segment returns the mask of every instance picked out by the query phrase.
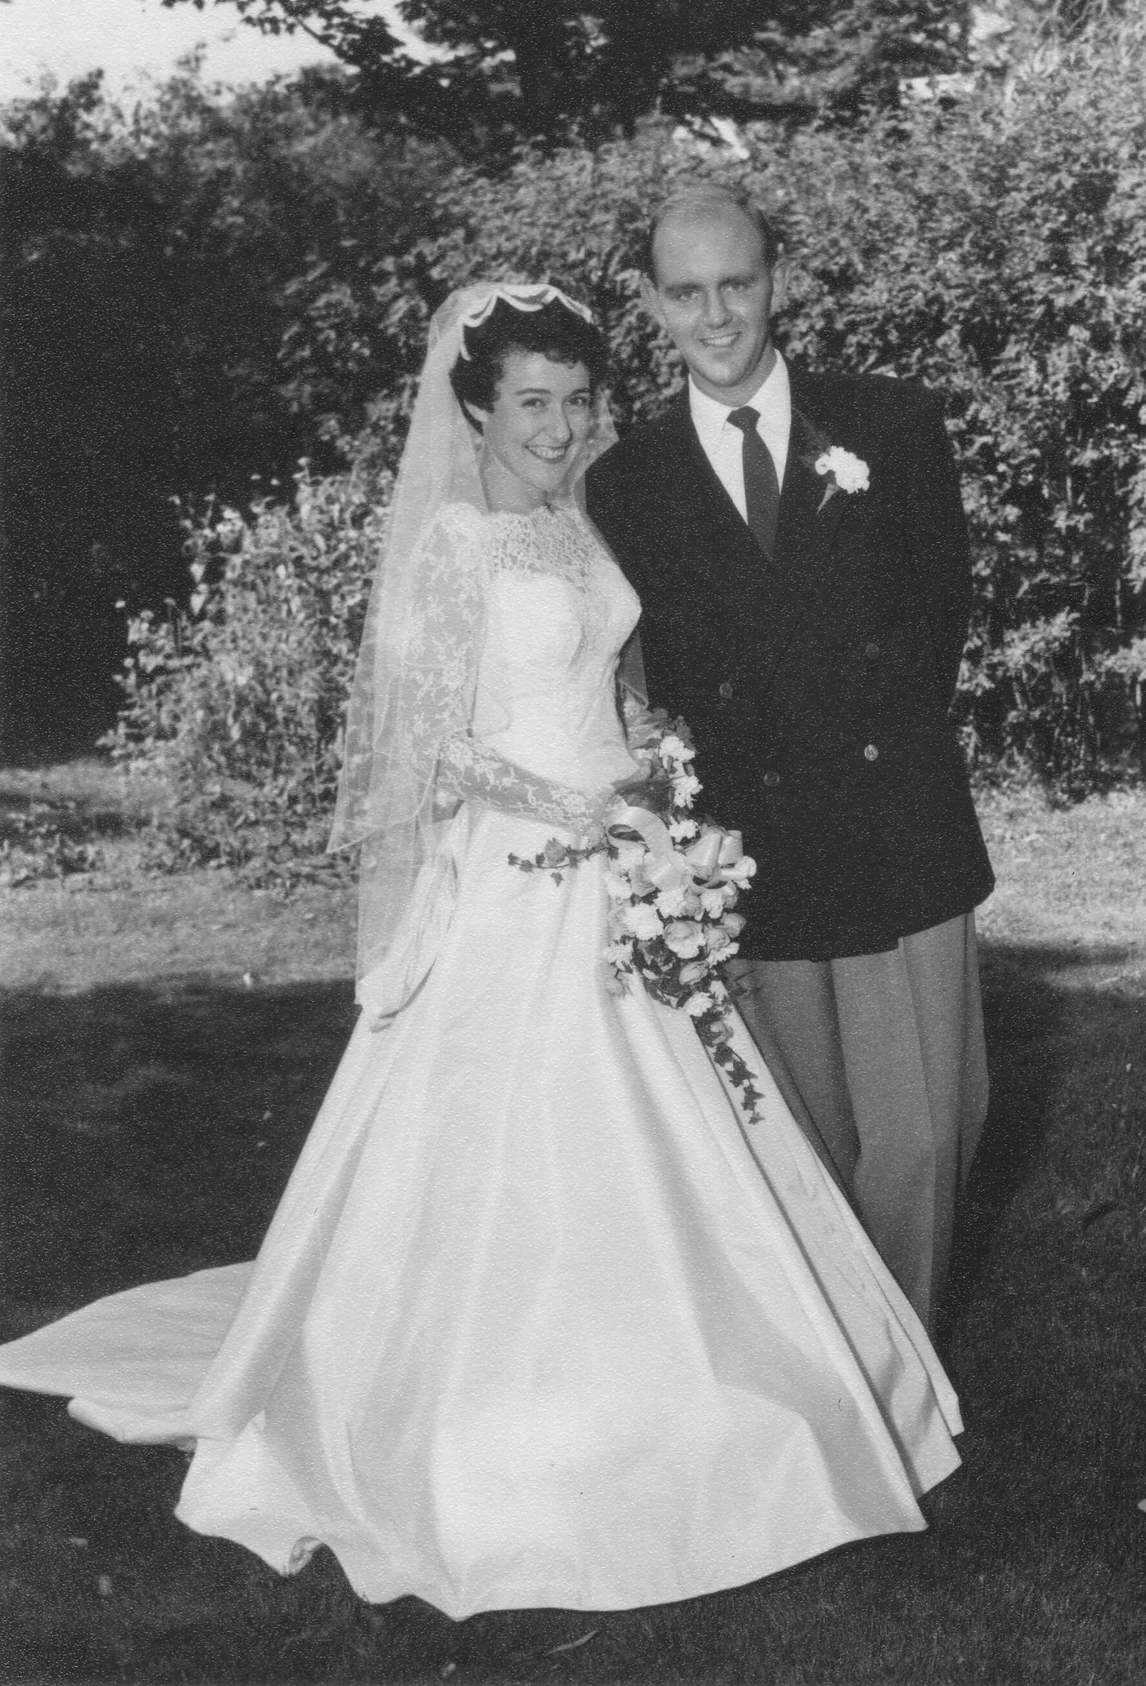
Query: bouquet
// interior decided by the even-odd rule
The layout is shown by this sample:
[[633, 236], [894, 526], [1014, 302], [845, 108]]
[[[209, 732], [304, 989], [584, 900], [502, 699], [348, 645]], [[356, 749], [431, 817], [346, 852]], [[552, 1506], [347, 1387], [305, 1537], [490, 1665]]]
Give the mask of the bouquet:
[[607, 854], [606, 888], [610, 903], [604, 956], [611, 992], [623, 996], [638, 976], [653, 999], [689, 1015], [704, 1046], [738, 1092], [750, 1122], [759, 1122], [760, 1095], [750, 1067], [731, 1045], [731, 998], [719, 969], [739, 951], [737, 939], [745, 922], [735, 905], [756, 871], [754, 860], [744, 854], [740, 834], [694, 816], [693, 807], [702, 787], [693, 769], [695, 751], [685, 723], [660, 711], [647, 711], [630, 730], [630, 748], [664, 794], [663, 812], [626, 804], [607, 818], [601, 839], [579, 847], [551, 839], [536, 857], [509, 856], [510, 863], [525, 871], [547, 871], [560, 883], [563, 873], [597, 852]]

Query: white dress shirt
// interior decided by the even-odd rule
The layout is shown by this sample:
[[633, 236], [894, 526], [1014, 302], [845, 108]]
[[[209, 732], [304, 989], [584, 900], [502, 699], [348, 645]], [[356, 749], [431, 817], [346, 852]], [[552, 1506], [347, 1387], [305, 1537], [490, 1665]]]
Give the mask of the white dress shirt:
[[[727, 420], [732, 408], [702, 393], [690, 378], [688, 391], [691, 416], [704, 452], [742, 517], [746, 520], [746, 502], [743, 475], [743, 434]], [[779, 485], [783, 486], [791, 427], [791, 396], [788, 372], [782, 357], [778, 353], [771, 371], [754, 395], [745, 401], [760, 413], [757, 431], [773, 457]]]

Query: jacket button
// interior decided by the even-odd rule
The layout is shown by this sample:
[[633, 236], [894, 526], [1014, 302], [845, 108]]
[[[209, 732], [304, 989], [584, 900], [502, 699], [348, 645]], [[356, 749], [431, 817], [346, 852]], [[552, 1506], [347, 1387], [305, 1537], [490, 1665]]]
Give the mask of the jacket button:
[[773, 770], [769, 770], [764, 773], [762, 783], [769, 788], [774, 788], [778, 786], [781, 781], [779, 773]]
[[718, 686], [719, 695], [726, 700], [730, 699], [734, 693], [734, 688], [731, 680], [725, 680]]
[[876, 761], [879, 756], [879, 749], [875, 744], [869, 743], [864, 748], [863, 753], [866, 760], [870, 762]]
[[866, 644], [864, 651], [865, 658], [872, 661], [880, 655], [880, 646], [877, 642], [873, 641]]

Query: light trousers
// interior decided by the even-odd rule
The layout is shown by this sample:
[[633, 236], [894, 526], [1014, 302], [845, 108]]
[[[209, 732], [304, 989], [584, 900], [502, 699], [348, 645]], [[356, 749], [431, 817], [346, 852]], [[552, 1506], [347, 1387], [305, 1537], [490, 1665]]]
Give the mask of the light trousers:
[[902, 939], [891, 952], [824, 961], [732, 961], [727, 969], [738, 1007], [794, 1112], [850, 1197], [868, 1233], [925, 1325], [933, 1331], [950, 1260], [957, 1196], [966, 1179], [986, 1115], [988, 1088], [974, 921], [970, 913]]

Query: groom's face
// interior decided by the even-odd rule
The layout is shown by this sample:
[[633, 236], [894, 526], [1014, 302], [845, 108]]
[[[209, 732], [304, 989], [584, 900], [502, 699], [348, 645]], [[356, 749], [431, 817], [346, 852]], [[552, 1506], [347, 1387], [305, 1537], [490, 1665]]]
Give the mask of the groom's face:
[[771, 317], [784, 301], [788, 269], [783, 257], [770, 266], [759, 229], [747, 215], [732, 205], [698, 208], [668, 216], [658, 229], [654, 245], [654, 277], [643, 279], [644, 302], [681, 353], [698, 388], [718, 401], [735, 407], [752, 397], [776, 359], [770, 331]]

